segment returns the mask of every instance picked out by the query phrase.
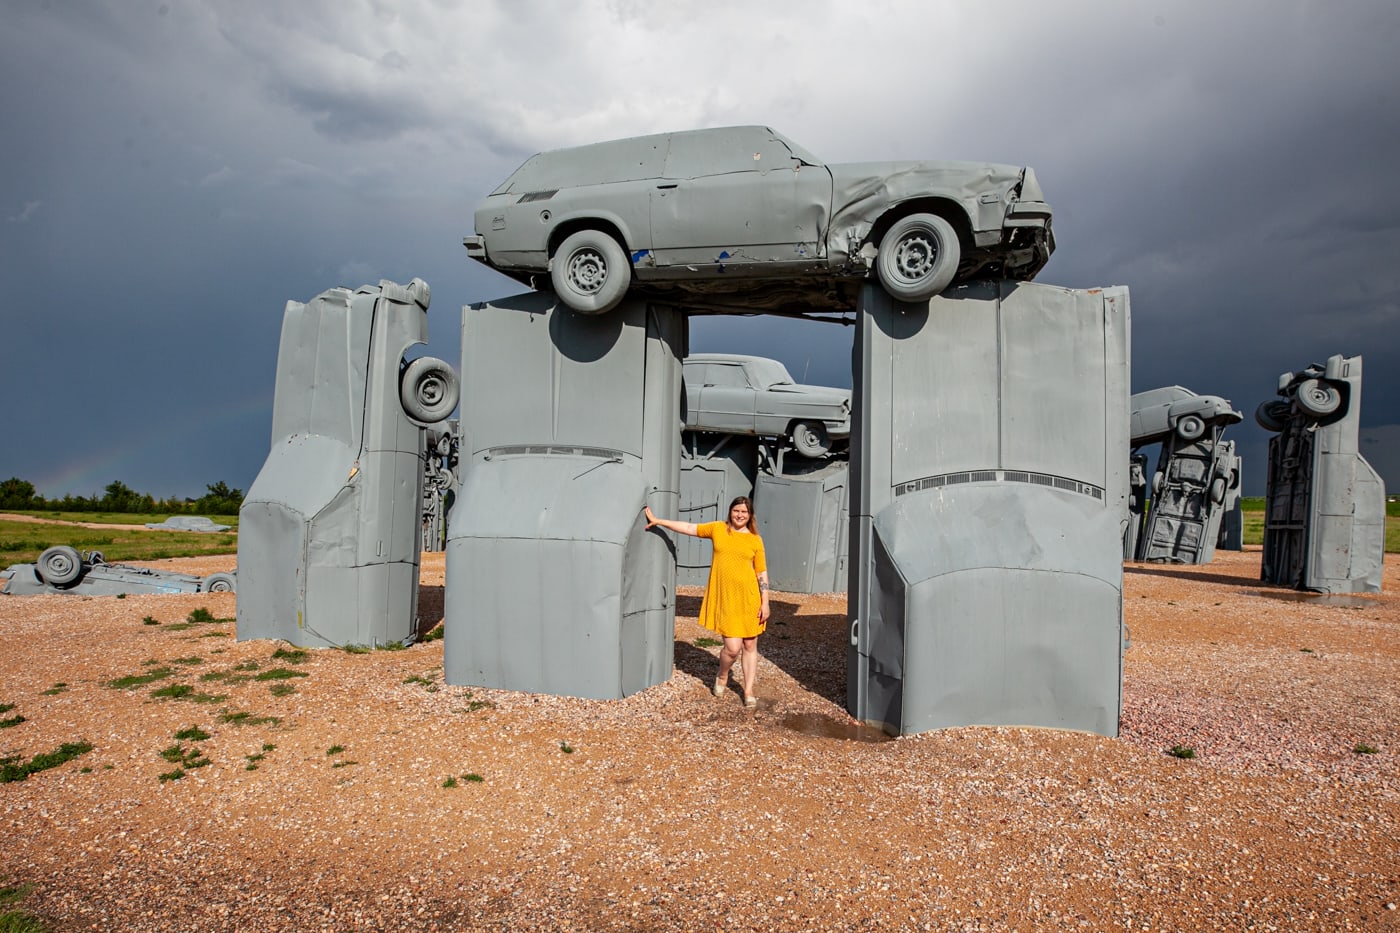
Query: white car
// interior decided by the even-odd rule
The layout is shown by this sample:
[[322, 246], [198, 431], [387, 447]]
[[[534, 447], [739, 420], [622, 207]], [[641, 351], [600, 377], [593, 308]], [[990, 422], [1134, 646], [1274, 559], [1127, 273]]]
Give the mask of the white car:
[[828, 387], [796, 384], [781, 362], [763, 357], [721, 354], [692, 354], [683, 361], [686, 406], [685, 429], [695, 431], [770, 436], [790, 439], [797, 452], [810, 458], [826, 454], [836, 442], [849, 439], [852, 391]]
[[980, 162], [918, 161], [829, 165], [768, 126], [738, 126], [637, 137], [540, 153], [530, 158], [487, 197], [475, 214], [475, 235], [463, 239], [469, 256], [529, 285], [544, 274], [564, 305], [582, 313], [602, 314], [616, 305], [633, 285], [683, 293], [684, 300], [800, 313], [813, 307], [853, 309], [860, 280], [874, 273], [885, 290], [900, 301], [923, 302], [961, 278], [988, 277], [1029, 280], [1046, 264], [1054, 248], [1050, 211], [1031, 168]]

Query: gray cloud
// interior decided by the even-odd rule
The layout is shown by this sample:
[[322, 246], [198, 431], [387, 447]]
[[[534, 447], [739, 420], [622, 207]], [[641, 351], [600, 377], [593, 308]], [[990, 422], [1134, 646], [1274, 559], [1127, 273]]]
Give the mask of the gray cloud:
[[[982, 4], [879, 2], [791, 7], [740, 2], [474, 2], [323, 0], [281, 5], [209, 0], [133, 4], [81, 0], [11, 6], [0, 42], [0, 108], [7, 129], [0, 262], [7, 286], [0, 384], [10, 398], [38, 394], [44, 401], [11, 428], [0, 471], [32, 479], [48, 494], [94, 491], [115, 478], [157, 494], [196, 494], [216, 478], [246, 488], [266, 453], [272, 375], [282, 306], [331, 286], [421, 276], [433, 284], [433, 353], [456, 358], [456, 308], [516, 290], [510, 280], [468, 262], [460, 244], [477, 201], [533, 151], [694, 125], [769, 122], [831, 161], [897, 158], [968, 158], [1033, 164], [1055, 209], [1059, 250], [1041, 279], [1070, 286], [1128, 284], [1134, 309], [1134, 389], [1174, 383], [1229, 398], [1248, 413], [1271, 393], [1276, 375], [1339, 352], [1366, 354], [1365, 424], [1372, 433], [1400, 423], [1400, 232], [1389, 157], [1400, 144], [1400, 11], [1388, 0], [1335, 4], [1300, 2]], [[759, 318], [696, 321], [694, 348], [769, 353], [812, 380], [849, 385], [850, 327]], [[1261, 491], [1264, 433], [1247, 422], [1238, 429], [1252, 491]], [[53, 431], [54, 421], [82, 425], [79, 433]]]

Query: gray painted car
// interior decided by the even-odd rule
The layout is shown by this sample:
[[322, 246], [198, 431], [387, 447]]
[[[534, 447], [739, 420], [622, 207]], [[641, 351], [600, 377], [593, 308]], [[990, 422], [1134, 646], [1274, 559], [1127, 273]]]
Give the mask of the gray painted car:
[[1217, 396], [1199, 395], [1181, 386], [1168, 386], [1132, 395], [1130, 400], [1131, 414], [1130, 440], [1134, 448], [1164, 441], [1172, 434], [1187, 442], [1197, 441], [1204, 436], [1209, 426], [1215, 425], [1226, 426], [1240, 422], [1243, 415], [1233, 409], [1229, 401]]
[[830, 451], [833, 442], [846, 440], [850, 433], [851, 390], [796, 384], [784, 366], [778, 361], [762, 357], [726, 354], [692, 354], [683, 361], [686, 405], [685, 430], [791, 438], [794, 448], [803, 456], [816, 457]]
[[567, 306], [580, 313], [606, 313], [633, 285], [682, 292], [687, 303], [702, 301], [800, 313], [813, 307], [853, 309], [859, 281], [872, 273], [892, 296], [906, 302], [925, 301], [957, 280], [979, 277], [1031, 280], [1055, 249], [1050, 214], [1032, 168], [979, 162], [922, 161], [827, 164], [768, 126], [738, 126], [636, 137], [535, 154], [493, 192], [475, 212], [475, 235], [464, 238], [469, 256], [532, 286], [537, 275], [549, 274], [549, 284]]
[[236, 573], [217, 572], [204, 577], [177, 572], [119, 564], [108, 564], [100, 551], [82, 552], [69, 546], [59, 545], [45, 549], [34, 564], [15, 564], [0, 573], [0, 594], [15, 595], [69, 594], [91, 596], [95, 595], [180, 594], [236, 591]]

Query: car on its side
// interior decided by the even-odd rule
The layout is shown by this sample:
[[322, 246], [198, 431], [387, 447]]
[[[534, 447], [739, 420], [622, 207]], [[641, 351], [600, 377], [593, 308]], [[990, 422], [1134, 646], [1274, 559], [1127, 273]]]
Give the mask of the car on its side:
[[475, 235], [463, 238], [470, 257], [530, 285], [544, 274], [564, 305], [580, 313], [601, 314], [615, 306], [633, 285], [682, 292], [690, 302], [722, 294], [716, 303], [771, 309], [853, 307], [860, 281], [873, 273], [885, 290], [901, 302], [923, 302], [956, 281], [980, 276], [1031, 280], [1047, 262], [1054, 248], [1051, 213], [1031, 168], [980, 162], [921, 161], [827, 164], [775, 130], [762, 126], [737, 126], [636, 137], [535, 154], [492, 192], [475, 212]]
[[236, 572], [217, 572], [204, 577], [184, 573], [118, 564], [108, 564], [100, 551], [82, 552], [65, 544], [44, 549], [35, 564], [15, 564], [0, 572], [0, 595], [34, 595], [63, 593], [88, 596], [101, 595], [174, 594], [236, 592]]
[[683, 362], [686, 430], [779, 437], [790, 440], [797, 452], [808, 457], [818, 457], [830, 451], [834, 443], [850, 438], [851, 390], [796, 384], [780, 361], [754, 356], [706, 353], [689, 355]]

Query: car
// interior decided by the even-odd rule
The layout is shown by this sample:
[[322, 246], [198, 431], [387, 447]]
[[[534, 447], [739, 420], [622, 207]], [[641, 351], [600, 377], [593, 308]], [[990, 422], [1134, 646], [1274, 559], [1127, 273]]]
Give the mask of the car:
[[232, 526], [215, 523], [212, 519], [202, 516], [172, 516], [159, 523], [145, 523], [145, 527], [149, 529], [185, 531], [207, 533], [221, 532], [229, 530]]
[[684, 360], [685, 430], [788, 438], [797, 452], [807, 457], [819, 457], [830, 451], [835, 443], [849, 439], [852, 391], [828, 387], [796, 384], [781, 362], [756, 356], [707, 353], [690, 355]]
[[82, 552], [69, 546], [59, 545], [45, 549], [34, 564], [15, 564], [0, 573], [0, 594], [13, 595], [67, 594], [88, 595], [162, 594], [236, 592], [236, 572], [217, 572], [204, 577], [188, 574], [120, 564], [108, 564], [100, 551]]
[[924, 302], [955, 282], [979, 276], [1031, 280], [1054, 252], [1052, 217], [1032, 168], [980, 162], [922, 161], [827, 164], [769, 126], [735, 126], [636, 137], [535, 154], [499, 185], [475, 211], [475, 234], [463, 239], [469, 256], [532, 287], [543, 275], [564, 305], [582, 314], [605, 314], [635, 286], [683, 296], [680, 300], [769, 310], [852, 309], [861, 280], [873, 274], [890, 295], [903, 302]]
[[1243, 417], [1241, 413], [1233, 409], [1229, 401], [1217, 396], [1199, 395], [1181, 386], [1167, 386], [1132, 395], [1130, 402], [1131, 414], [1130, 437], [1133, 448], [1163, 441], [1173, 434], [1185, 442], [1195, 442], [1205, 435], [1208, 427], [1215, 425], [1223, 427], [1240, 422]]

